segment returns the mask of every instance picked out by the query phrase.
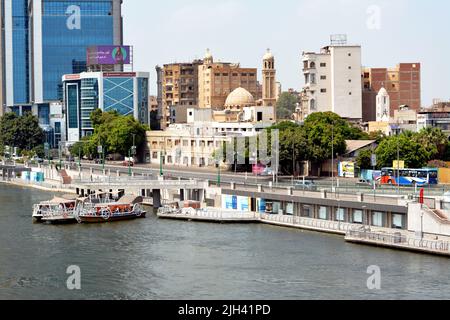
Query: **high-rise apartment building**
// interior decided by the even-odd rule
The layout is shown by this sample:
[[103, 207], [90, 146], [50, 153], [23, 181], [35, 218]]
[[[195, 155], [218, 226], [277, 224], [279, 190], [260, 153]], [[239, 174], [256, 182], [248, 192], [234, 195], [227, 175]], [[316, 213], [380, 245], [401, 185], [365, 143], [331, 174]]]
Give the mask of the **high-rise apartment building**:
[[421, 63], [401, 63], [392, 69], [384, 68], [363, 68], [362, 72], [363, 92], [363, 117], [364, 121], [375, 121], [376, 117], [376, 94], [383, 88], [385, 88], [390, 98], [390, 116], [393, 117], [396, 110], [399, 110], [401, 106], [407, 106], [412, 110], [418, 111], [421, 107]]
[[242, 68], [239, 64], [218, 62], [214, 62], [213, 56], [211, 54], [208, 50], [203, 63], [199, 68], [199, 77], [198, 81], [199, 85], [199, 102], [198, 106], [201, 108], [211, 108], [217, 110], [223, 110], [228, 95], [236, 89], [241, 87], [251, 93], [256, 100], [260, 99], [258, 93], [257, 68]]
[[305, 77], [304, 98], [306, 115], [316, 112], [333, 112], [344, 118], [351, 120], [362, 120], [361, 64], [361, 46], [356, 46], [347, 45], [346, 40], [342, 41], [334, 41], [332, 37], [331, 45], [324, 47], [319, 53], [311, 52], [303, 52], [303, 72]]
[[2, 50], [4, 104], [9, 107], [16, 105], [48, 102], [62, 99], [62, 84], [61, 79], [64, 74], [73, 74], [86, 71], [86, 51], [89, 46], [98, 45], [122, 45], [122, 23], [121, 10], [122, 0], [2, 0], [1, 5], [3, 13], [2, 34], [3, 43]]
[[191, 63], [181, 63], [165, 64], [160, 72], [161, 78], [158, 83], [161, 87], [158, 91], [161, 93], [161, 125], [163, 129], [170, 124], [170, 108], [173, 106], [194, 106], [198, 105], [198, 67], [204, 62], [201, 60], [196, 60]]

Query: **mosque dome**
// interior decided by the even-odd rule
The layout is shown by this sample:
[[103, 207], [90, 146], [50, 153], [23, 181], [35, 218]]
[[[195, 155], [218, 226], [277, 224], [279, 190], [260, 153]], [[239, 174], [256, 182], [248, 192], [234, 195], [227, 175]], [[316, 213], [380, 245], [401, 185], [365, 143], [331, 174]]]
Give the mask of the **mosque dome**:
[[252, 106], [255, 104], [255, 100], [252, 94], [245, 89], [241, 87], [239, 87], [229, 94], [227, 98], [225, 103], [225, 107], [245, 107]]

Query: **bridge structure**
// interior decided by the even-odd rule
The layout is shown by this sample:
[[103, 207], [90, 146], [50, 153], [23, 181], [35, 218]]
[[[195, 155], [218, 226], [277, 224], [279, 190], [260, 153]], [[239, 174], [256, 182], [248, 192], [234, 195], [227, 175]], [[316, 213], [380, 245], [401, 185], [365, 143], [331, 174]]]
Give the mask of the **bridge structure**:
[[106, 177], [101, 179], [72, 180], [72, 187], [76, 189], [76, 193], [81, 196], [85, 196], [99, 191], [104, 192], [111, 192], [116, 191], [120, 194], [133, 193], [142, 195], [144, 197], [153, 198], [153, 207], [158, 210], [162, 205], [162, 191], [179, 191], [180, 201], [191, 200], [204, 201], [204, 194], [209, 185], [209, 181], [193, 180], [164, 180], [163, 178], [143, 177]]

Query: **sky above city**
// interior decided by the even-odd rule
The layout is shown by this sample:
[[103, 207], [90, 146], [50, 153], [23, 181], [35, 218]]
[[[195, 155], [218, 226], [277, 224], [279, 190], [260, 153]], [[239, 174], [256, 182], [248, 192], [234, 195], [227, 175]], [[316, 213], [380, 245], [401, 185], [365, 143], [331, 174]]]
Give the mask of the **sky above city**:
[[349, 44], [358, 44], [362, 46], [362, 65], [369, 67], [393, 67], [400, 62], [422, 62], [422, 106], [430, 106], [434, 98], [450, 99], [450, 38], [450, 31], [447, 25], [450, 12], [450, 0], [284, 0], [174, 0], [166, 1], [124, 0], [123, 10], [124, 24], [124, 43], [134, 46], [134, 71], [151, 71], [151, 94], [156, 94], [156, 77], [155, 66], [173, 62], [186, 62], [203, 57], [208, 47], [217, 61], [240, 62], [242, 67], [256, 67], [261, 70], [263, 54], [270, 47], [276, 58], [277, 80], [281, 82], [284, 90], [291, 88], [300, 90], [304, 83], [302, 72], [301, 55], [303, 51], [319, 51], [321, 47], [329, 44], [331, 34], [347, 34]]

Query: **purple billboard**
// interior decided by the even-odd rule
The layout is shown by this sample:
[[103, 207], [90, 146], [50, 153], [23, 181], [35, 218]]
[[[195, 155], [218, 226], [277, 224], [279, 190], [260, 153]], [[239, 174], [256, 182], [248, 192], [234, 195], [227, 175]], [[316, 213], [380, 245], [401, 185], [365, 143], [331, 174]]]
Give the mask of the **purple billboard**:
[[117, 65], [130, 64], [131, 60], [131, 46], [93, 46], [88, 48], [87, 53], [87, 65]]

